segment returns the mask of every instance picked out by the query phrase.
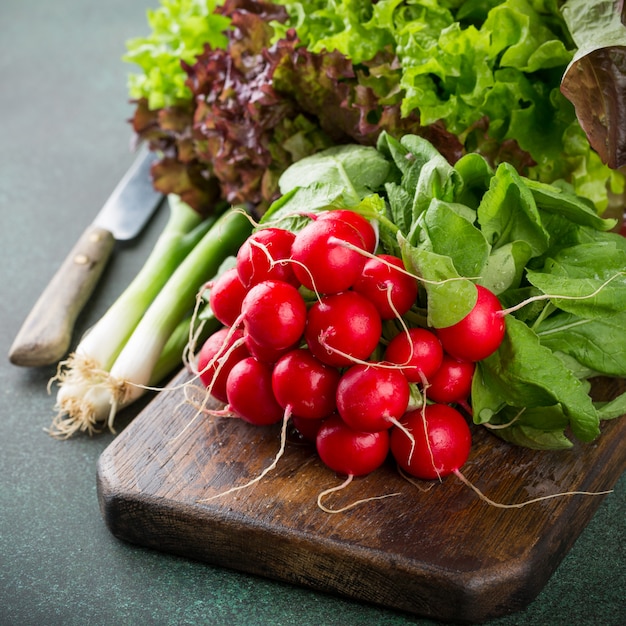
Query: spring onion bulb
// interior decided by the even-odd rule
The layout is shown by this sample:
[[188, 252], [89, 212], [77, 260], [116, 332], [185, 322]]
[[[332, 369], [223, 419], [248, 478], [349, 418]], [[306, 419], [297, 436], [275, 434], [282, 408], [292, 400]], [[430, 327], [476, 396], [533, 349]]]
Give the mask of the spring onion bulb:
[[73, 354], [60, 364], [53, 382], [58, 384], [55, 408], [56, 413], [49, 431], [54, 437], [67, 438], [78, 432], [94, 433], [106, 426], [112, 430], [116, 413], [136, 400], [178, 364], [182, 364], [181, 357], [188, 339], [189, 316], [201, 286], [215, 274], [226, 257], [235, 253], [251, 231], [250, 221], [242, 210], [229, 210], [213, 221], [203, 220], [176, 196], [170, 196], [170, 218], [144, 266], [118, 299], [81, 341]]

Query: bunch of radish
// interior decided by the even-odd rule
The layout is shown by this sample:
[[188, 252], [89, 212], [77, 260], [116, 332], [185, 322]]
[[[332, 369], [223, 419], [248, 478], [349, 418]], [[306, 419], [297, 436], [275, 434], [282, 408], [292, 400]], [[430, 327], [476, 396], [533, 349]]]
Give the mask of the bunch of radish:
[[[310, 215], [310, 222], [297, 233], [271, 226], [254, 231], [239, 250], [235, 264], [210, 284], [209, 302], [214, 315], [225, 326], [209, 338], [199, 350], [196, 361], [197, 374], [211, 396], [226, 405], [221, 414], [230, 414], [257, 426], [289, 421], [305, 440], [312, 441], [322, 462], [335, 472], [351, 477], [365, 475], [377, 469], [391, 456], [405, 473], [423, 479], [437, 479], [458, 470], [470, 456], [471, 436], [466, 415], [475, 363], [497, 350], [506, 331], [500, 303], [490, 291], [478, 286], [476, 306], [457, 325], [435, 330], [406, 324], [402, 317], [417, 303], [419, 279], [407, 272], [401, 259], [376, 252], [377, 238], [375, 229], [363, 216], [347, 210], [333, 210]], [[383, 332], [393, 326], [394, 333]]]

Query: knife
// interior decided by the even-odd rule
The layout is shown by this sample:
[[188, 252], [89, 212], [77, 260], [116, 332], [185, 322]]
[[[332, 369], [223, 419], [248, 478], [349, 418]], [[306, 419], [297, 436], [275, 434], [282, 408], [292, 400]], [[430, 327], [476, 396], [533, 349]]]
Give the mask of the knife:
[[153, 188], [149, 170], [157, 156], [143, 146], [133, 163], [105, 203], [93, 222], [84, 232], [39, 298], [20, 329], [9, 351], [9, 359], [13, 364], [23, 366], [41, 366], [56, 363], [68, 352], [76, 319], [94, 290], [112, 253], [116, 240], [129, 240], [137, 236], [162, 201], [164, 195]]

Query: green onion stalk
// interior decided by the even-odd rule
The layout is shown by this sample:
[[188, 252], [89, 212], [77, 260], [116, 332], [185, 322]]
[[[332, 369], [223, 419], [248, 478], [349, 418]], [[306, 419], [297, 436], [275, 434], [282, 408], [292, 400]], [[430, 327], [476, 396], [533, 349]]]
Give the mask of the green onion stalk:
[[[134, 402], [183, 362], [182, 357], [192, 334], [193, 312], [201, 287], [215, 275], [225, 259], [236, 252], [251, 231], [251, 223], [245, 211], [235, 208], [229, 209], [217, 217], [203, 218], [176, 195], [169, 195], [170, 217], [143, 267], [115, 302], [81, 340], [73, 353], [60, 364], [56, 375], [50, 382], [58, 384], [55, 408], [56, 412], [49, 433], [58, 438], [67, 438], [78, 432], [96, 433], [106, 425], [112, 432], [115, 417], [118, 411]], [[219, 324], [210, 318], [204, 334], [216, 329]]]

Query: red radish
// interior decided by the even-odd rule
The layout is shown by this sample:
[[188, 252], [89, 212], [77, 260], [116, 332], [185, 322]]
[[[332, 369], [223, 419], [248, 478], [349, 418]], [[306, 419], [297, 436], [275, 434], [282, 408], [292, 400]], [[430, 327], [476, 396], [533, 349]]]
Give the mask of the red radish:
[[339, 371], [335, 368], [325, 365], [315, 357], [308, 349], [298, 349], [289, 352], [280, 358], [274, 366], [272, 377], [272, 386], [275, 397], [284, 410], [289, 410], [291, 414], [301, 418], [316, 419], [324, 418], [334, 412], [336, 408], [335, 394], [340, 377]]
[[244, 328], [254, 341], [262, 346], [276, 350], [281, 350], [295, 345], [301, 338], [305, 327], [307, 315], [306, 305], [298, 290], [291, 284], [281, 281], [270, 280], [258, 284], [252, 287], [244, 299], [242, 305], [242, 313]]
[[273, 347], [260, 344], [252, 337], [248, 334], [244, 332], [244, 337], [245, 345], [251, 356], [253, 356], [259, 360], [270, 364], [274, 364], [286, 353], [293, 349], [293, 346], [289, 346], [285, 348], [278, 349]]
[[429, 399], [435, 402], [448, 404], [453, 403], [460, 403], [462, 406], [467, 407], [467, 400], [470, 394], [471, 390], [473, 376], [475, 369], [475, 363], [468, 361], [460, 361], [446, 354], [444, 354], [441, 366], [433, 376], [429, 378], [429, 385], [426, 392]]
[[347, 424], [356, 430], [371, 432], [388, 429], [402, 417], [407, 409], [410, 396], [409, 384], [404, 375], [397, 369], [384, 368], [373, 364], [369, 365], [357, 364], [348, 369], [342, 376], [337, 388], [337, 405], [338, 413]]
[[418, 285], [416, 279], [401, 271], [394, 269], [396, 267], [405, 270], [402, 260], [391, 255], [382, 254], [375, 258], [370, 258], [365, 263], [361, 274], [354, 284], [353, 289], [371, 300], [378, 310], [383, 320], [392, 319], [405, 314], [415, 302], [418, 294]]
[[294, 415], [291, 418], [293, 426], [302, 439], [311, 443], [315, 443], [319, 431], [326, 418], [316, 419], [304, 418]]
[[353, 211], [345, 209], [334, 209], [336, 210], [324, 211], [316, 215], [316, 219], [323, 219], [340, 220], [350, 225], [358, 231], [362, 239], [365, 248], [369, 253], [374, 253], [377, 243], [377, 237], [376, 232], [370, 222], [361, 215]]
[[241, 344], [233, 349], [233, 344], [241, 341], [244, 333], [240, 330], [232, 330], [228, 328], [221, 328], [206, 339], [198, 353], [197, 362], [197, 368], [200, 380], [209, 389], [212, 396], [222, 402], [227, 402], [226, 383], [229, 372], [237, 362], [249, 356], [246, 346]]
[[463, 416], [455, 409], [445, 404], [433, 404], [407, 412], [401, 421], [406, 430], [412, 435], [413, 441], [402, 428], [392, 428], [390, 445], [392, 454], [399, 466], [407, 473], [420, 479], [431, 480], [441, 478], [458, 471], [464, 464], [469, 456], [471, 445], [471, 433], [468, 425]]
[[505, 334], [506, 327], [501, 305], [497, 297], [491, 291], [477, 284], [477, 301], [473, 308], [462, 320], [451, 326], [437, 329], [437, 334], [446, 352], [460, 360], [473, 361], [482, 360], [496, 351], [500, 345]]
[[401, 332], [390, 341], [384, 355], [384, 360], [399, 366], [409, 382], [421, 383], [430, 379], [440, 367], [443, 357], [443, 349], [439, 340], [433, 332], [423, 328], [410, 328], [407, 332]]
[[230, 268], [210, 284], [209, 301], [212, 312], [219, 321], [226, 326], [232, 326], [237, 320], [241, 312], [241, 305], [246, 294], [247, 290], [240, 280], [238, 272], [236, 268]]
[[280, 422], [283, 418], [283, 409], [277, 402], [273, 394], [271, 382], [272, 376], [272, 367], [252, 357], [248, 357], [235, 364], [228, 375], [226, 388], [227, 390], [228, 408], [244, 420], [254, 425], [268, 425]]
[[345, 291], [343, 293], [327, 296], [313, 305], [309, 311], [304, 336], [311, 351], [319, 360], [331, 366], [342, 367], [354, 364], [355, 360], [366, 360], [377, 347], [382, 331], [382, 322], [376, 309], [370, 301], [354, 291]]
[[344, 246], [340, 242], [345, 242], [364, 250], [363, 240], [355, 228], [340, 220], [323, 219], [311, 222], [296, 235], [291, 251], [294, 272], [299, 281], [306, 287], [324, 294], [332, 294], [341, 292], [351, 287], [359, 275], [366, 258], [357, 251]]
[[385, 430], [376, 432], [363, 432], [352, 429], [337, 415], [333, 415], [324, 421], [317, 434], [316, 443], [317, 451], [323, 463], [337, 473], [352, 476], [360, 476], [368, 474], [375, 470], [383, 464], [389, 452], [389, 432]]
[[242, 283], [246, 288], [267, 280], [281, 280], [299, 286], [294, 274], [292, 265], [288, 260], [291, 254], [291, 247], [295, 237], [295, 233], [279, 228], [265, 228], [255, 232], [243, 243], [237, 254], [237, 271]]

